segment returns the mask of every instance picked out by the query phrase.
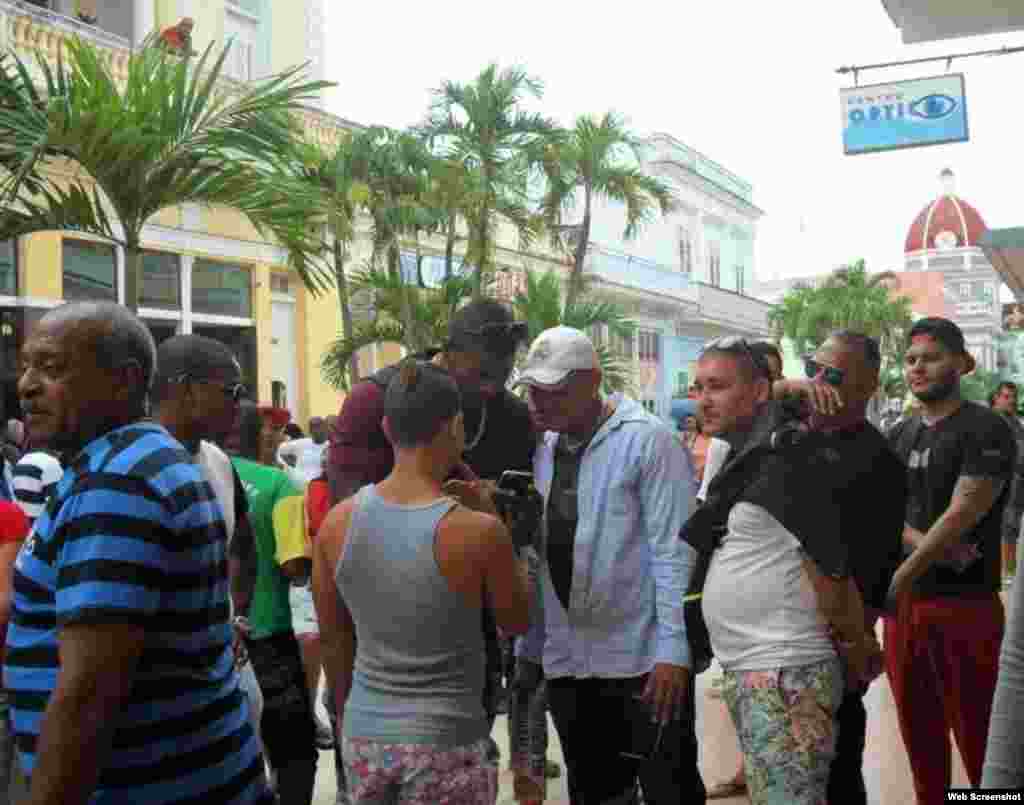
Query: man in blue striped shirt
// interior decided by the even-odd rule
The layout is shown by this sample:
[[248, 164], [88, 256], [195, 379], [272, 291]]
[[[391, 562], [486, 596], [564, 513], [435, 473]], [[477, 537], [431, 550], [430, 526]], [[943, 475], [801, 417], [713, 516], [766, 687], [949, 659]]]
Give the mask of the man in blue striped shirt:
[[155, 368], [155, 345], [146, 327], [125, 308], [109, 303], [72, 303], [46, 314], [25, 344], [18, 387], [32, 441], [59, 451], [67, 469], [15, 563], [13, 610], [3, 674], [12, 698], [13, 726], [22, 767], [30, 776], [32, 805], [106, 805], [194, 803], [270, 803], [263, 763], [234, 667], [228, 611], [226, 533], [222, 513], [198, 466], [165, 429], [142, 420]]

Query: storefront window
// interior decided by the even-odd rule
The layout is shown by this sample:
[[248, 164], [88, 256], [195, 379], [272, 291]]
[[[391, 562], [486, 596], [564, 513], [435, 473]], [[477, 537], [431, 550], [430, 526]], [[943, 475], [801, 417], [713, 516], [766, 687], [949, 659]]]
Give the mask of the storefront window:
[[0, 241], [0, 294], [4, 295], [13, 296], [17, 294], [17, 240]]
[[236, 265], [207, 260], [197, 259], [193, 263], [192, 282], [192, 308], [194, 313], [231, 316], [250, 319], [252, 310], [251, 303], [251, 279], [249, 269]]
[[180, 256], [165, 252], [144, 252], [143, 257], [143, 269], [142, 286], [139, 303], [140, 307], [174, 310], [181, 310], [180, 279]]
[[162, 321], [144, 320], [152, 335], [156, 344], [158, 347], [165, 341], [177, 334], [177, 326], [176, 322]]
[[212, 338], [221, 342], [230, 348], [238, 360], [242, 370], [243, 382], [254, 395], [257, 388], [256, 357], [256, 328], [249, 327], [211, 326], [193, 325], [193, 333], [202, 336]]
[[117, 301], [116, 264], [115, 248], [110, 245], [79, 240], [63, 239], [63, 295], [65, 300]]

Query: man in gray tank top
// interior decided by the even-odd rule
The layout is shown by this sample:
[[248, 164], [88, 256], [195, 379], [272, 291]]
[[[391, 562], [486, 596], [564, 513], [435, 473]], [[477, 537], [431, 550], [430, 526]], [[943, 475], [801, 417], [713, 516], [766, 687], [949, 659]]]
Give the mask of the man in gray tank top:
[[423, 361], [409, 360], [391, 381], [385, 394], [383, 428], [394, 447], [395, 465], [388, 478], [338, 505], [327, 517], [314, 548], [313, 584], [328, 680], [337, 697], [337, 719], [343, 726], [342, 752], [351, 803], [434, 803], [447, 800], [493, 805], [497, 789], [497, 769], [488, 760], [488, 722], [481, 702], [485, 677], [481, 609], [490, 606], [499, 627], [509, 634], [525, 633], [530, 619], [527, 560], [516, 557], [508, 531], [499, 518], [463, 508], [443, 493], [443, 484], [462, 455], [465, 437], [458, 389], [448, 373]]

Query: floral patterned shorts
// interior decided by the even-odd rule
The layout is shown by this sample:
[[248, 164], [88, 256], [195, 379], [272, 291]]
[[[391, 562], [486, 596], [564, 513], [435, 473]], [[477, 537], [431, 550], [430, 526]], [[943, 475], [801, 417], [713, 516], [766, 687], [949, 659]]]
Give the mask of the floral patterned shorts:
[[826, 805], [828, 778], [838, 735], [837, 713], [844, 693], [844, 678], [841, 663], [837, 658], [808, 665], [763, 671], [724, 671], [722, 695], [730, 711], [744, 756], [749, 793], [752, 805]]
[[498, 769], [488, 758], [489, 741], [485, 738], [471, 745], [450, 749], [440, 749], [428, 744], [387, 744], [356, 738], [346, 738], [341, 745], [349, 796], [352, 805], [495, 805], [498, 787]]

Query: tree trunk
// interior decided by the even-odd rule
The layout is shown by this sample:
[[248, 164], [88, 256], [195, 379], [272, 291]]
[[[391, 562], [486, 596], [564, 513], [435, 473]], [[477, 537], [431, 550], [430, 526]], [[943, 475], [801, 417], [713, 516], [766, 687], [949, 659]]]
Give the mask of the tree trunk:
[[143, 262], [143, 254], [138, 242], [128, 239], [124, 250], [125, 258], [124, 286], [124, 305], [135, 314], [138, 310], [139, 290], [142, 282]]
[[453, 264], [456, 235], [456, 228], [457, 220], [454, 211], [452, 211], [446, 235], [445, 258], [445, 281], [450, 280], [453, 274]]
[[413, 286], [401, 276], [400, 251], [397, 241], [393, 241], [388, 249], [389, 261], [397, 275], [401, 280], [401, 306], [402, 324], [406, 337], [407, 345], [413, 353], [424, 347], [420, 342], [420, 337], [413, 314], [412, 301]]
[[[354, 323], [351, 310], [349, 293], [344, 268], [347, 258], [347, 251], [342, 243], [335, 236], [333, 244], [335, 275], [337, 284], [344, 334], [348, 337], [352, 337], [354, 333]], [[360, 374], [358, 354], [356, 351], [349, 360], [348, 365], [350, 380], [350, 388], [355, 386], [360, 380]]]
[[585, 186], [584, 215], [583, 222], [579, 234], [578, 242], [575, 249], [573, 266], [571, 270], [566, 296], [565, 309], [569, 311], [579, 298], [583, 282], [583, 273], [589, 240], [591, 225], [592, 192], [590, 186]]

